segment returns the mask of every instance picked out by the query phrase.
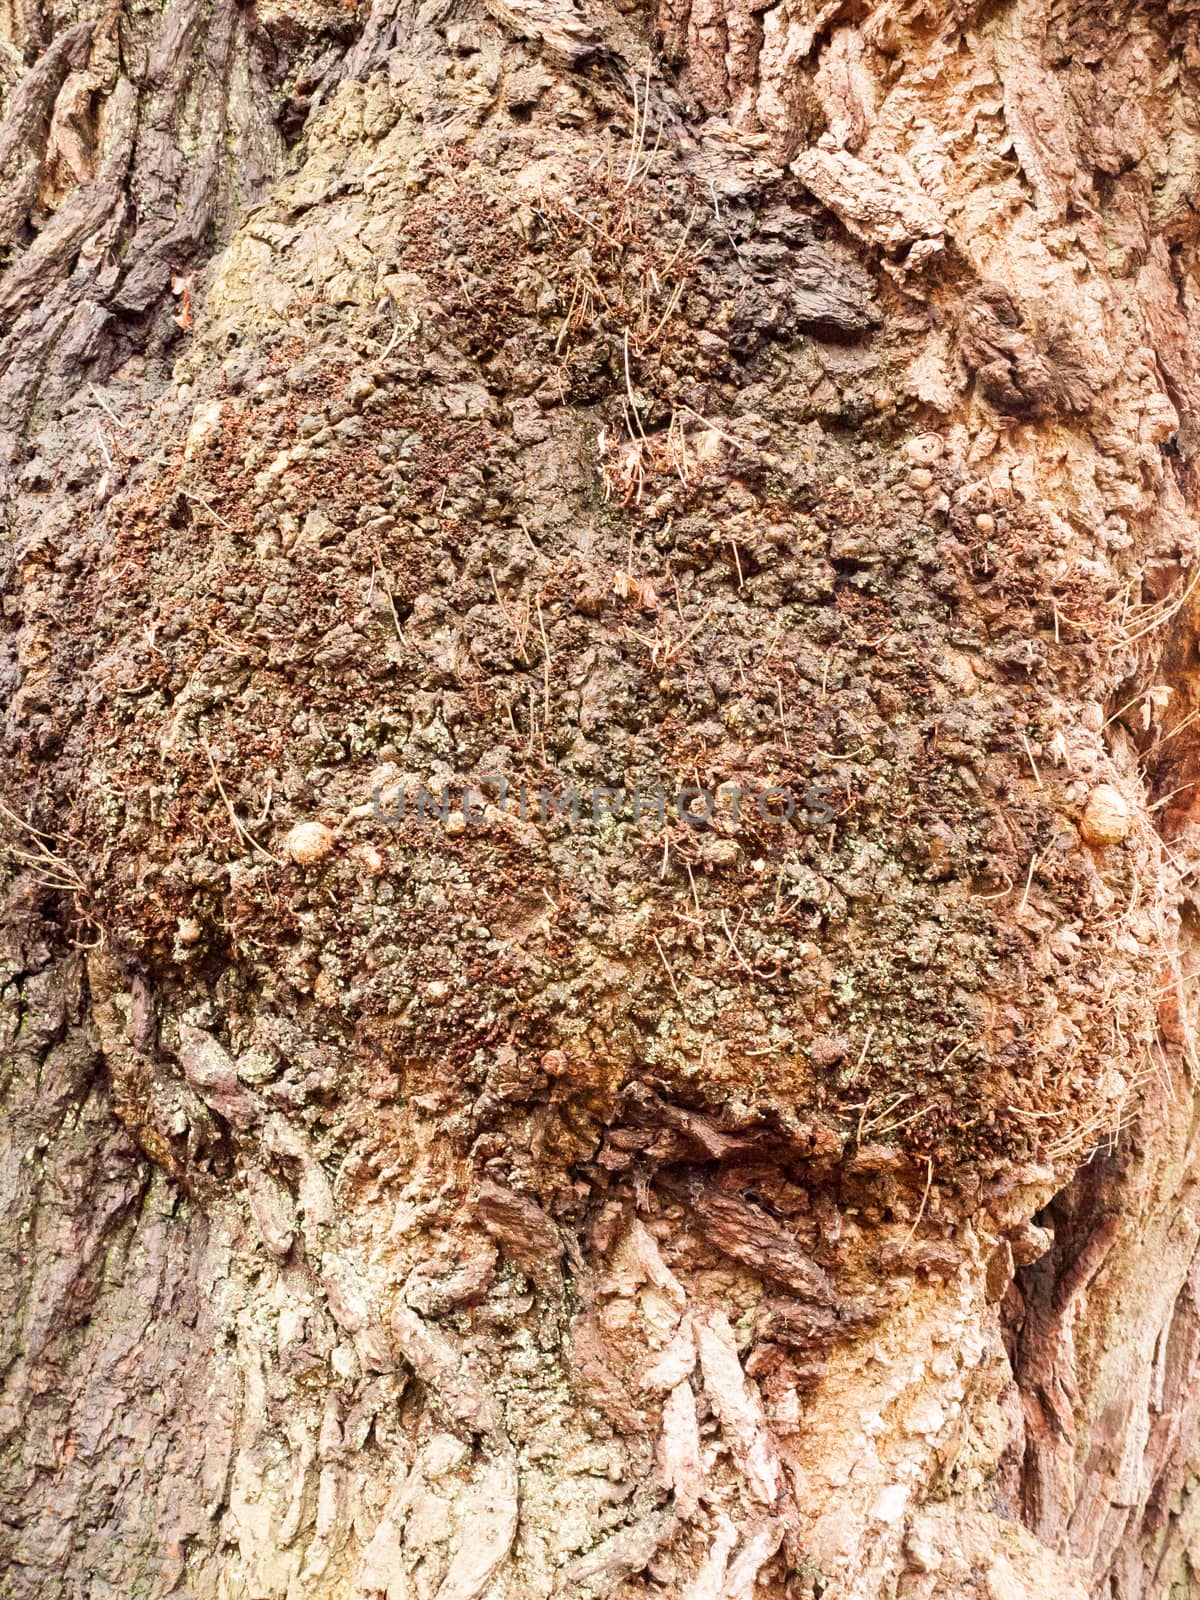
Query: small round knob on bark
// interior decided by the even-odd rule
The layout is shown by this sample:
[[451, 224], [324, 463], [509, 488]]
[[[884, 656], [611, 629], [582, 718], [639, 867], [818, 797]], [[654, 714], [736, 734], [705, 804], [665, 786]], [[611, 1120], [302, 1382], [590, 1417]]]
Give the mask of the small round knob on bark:
[[1128, 836], [1132, 828], [1133, 814], [1131, 804], [1122, 793], [1112, 785], [1102, 783], [1092, 791], [1085, 805], [1080, 824], [1080, 832], [1086, 843], [1101, 849], [1119, 843]]
[[285, 841], [285, 848], [292, 861], [299, 865], [308, 866], [314, 865], [325, 859], [331, 852], [334, 846], [334, 835], [328, 827], [318, 822], [303, 822], [293, 827]]

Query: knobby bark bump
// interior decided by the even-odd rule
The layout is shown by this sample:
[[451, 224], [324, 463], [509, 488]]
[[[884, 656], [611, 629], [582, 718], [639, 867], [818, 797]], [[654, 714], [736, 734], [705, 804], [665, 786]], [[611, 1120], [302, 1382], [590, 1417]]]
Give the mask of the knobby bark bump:
[[74, 1596], [955, 1600], [1193, 1596], [1200, 1361], [1195, 1014], [1200, 681], [1196, 646], [1198, 14], [1185, 5], [938, 7], [533, 0], [90, 3], [0, 11], [0, 500], [3, 504], [2, 975], [0, 1593], [21, 1600]]

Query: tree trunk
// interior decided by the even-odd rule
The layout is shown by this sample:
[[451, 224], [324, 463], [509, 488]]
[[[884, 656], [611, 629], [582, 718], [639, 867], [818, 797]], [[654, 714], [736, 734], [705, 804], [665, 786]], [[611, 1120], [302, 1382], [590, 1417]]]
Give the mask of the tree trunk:
[[0, 184], [0, 451], [6, 464], [0, 797], [4, 868], [0, 1592], [6, 1597], [798, 1600], [1156, 1600], [1200, 1595], [1200, 1064], [1195, 1049], [1200, 672], [1195, 513], [1200, 331], [1196, 212], [1200, 38], [1189, 7], [760, 7], [452, 1], [113, 4], [4, 10]]

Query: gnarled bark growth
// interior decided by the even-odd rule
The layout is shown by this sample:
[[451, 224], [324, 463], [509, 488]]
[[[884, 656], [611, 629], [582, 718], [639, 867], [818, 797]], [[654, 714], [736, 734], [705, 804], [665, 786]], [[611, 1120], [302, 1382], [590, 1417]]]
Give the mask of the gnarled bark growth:
[[1195, 840], [1196, 22], [1184, 7], [946, 9], [665, 6], [661, 13], [540, 1], [398, 7], [168, 5], [10, 14], [0, 146], [0, 428], [7, 465], [4, 597], [5, 1072], [0, 1548], [11, 1595], [487, 1597], [1152, 1597], [1195, 1594], [1196, 1322]]

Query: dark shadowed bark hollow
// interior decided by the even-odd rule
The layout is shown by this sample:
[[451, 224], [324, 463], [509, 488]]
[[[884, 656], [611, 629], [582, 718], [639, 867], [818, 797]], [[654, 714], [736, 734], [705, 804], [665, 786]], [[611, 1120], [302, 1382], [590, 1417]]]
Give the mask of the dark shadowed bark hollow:
[[1175, 1600], [1200, 1595], [1200, 1068], [1193, 1031], [1200, 952], [1200, 676], [1195, 455], [1200, 444], [1199, 11], [1182, 4], [664, 0], [661, 12], [610, 0], [372, 0], [4, 2], [0, 16], [0, 451], [3, 461], [0, 1371], [0, 1594], [7, 1600], [148, 1596], [434, 1600]]

